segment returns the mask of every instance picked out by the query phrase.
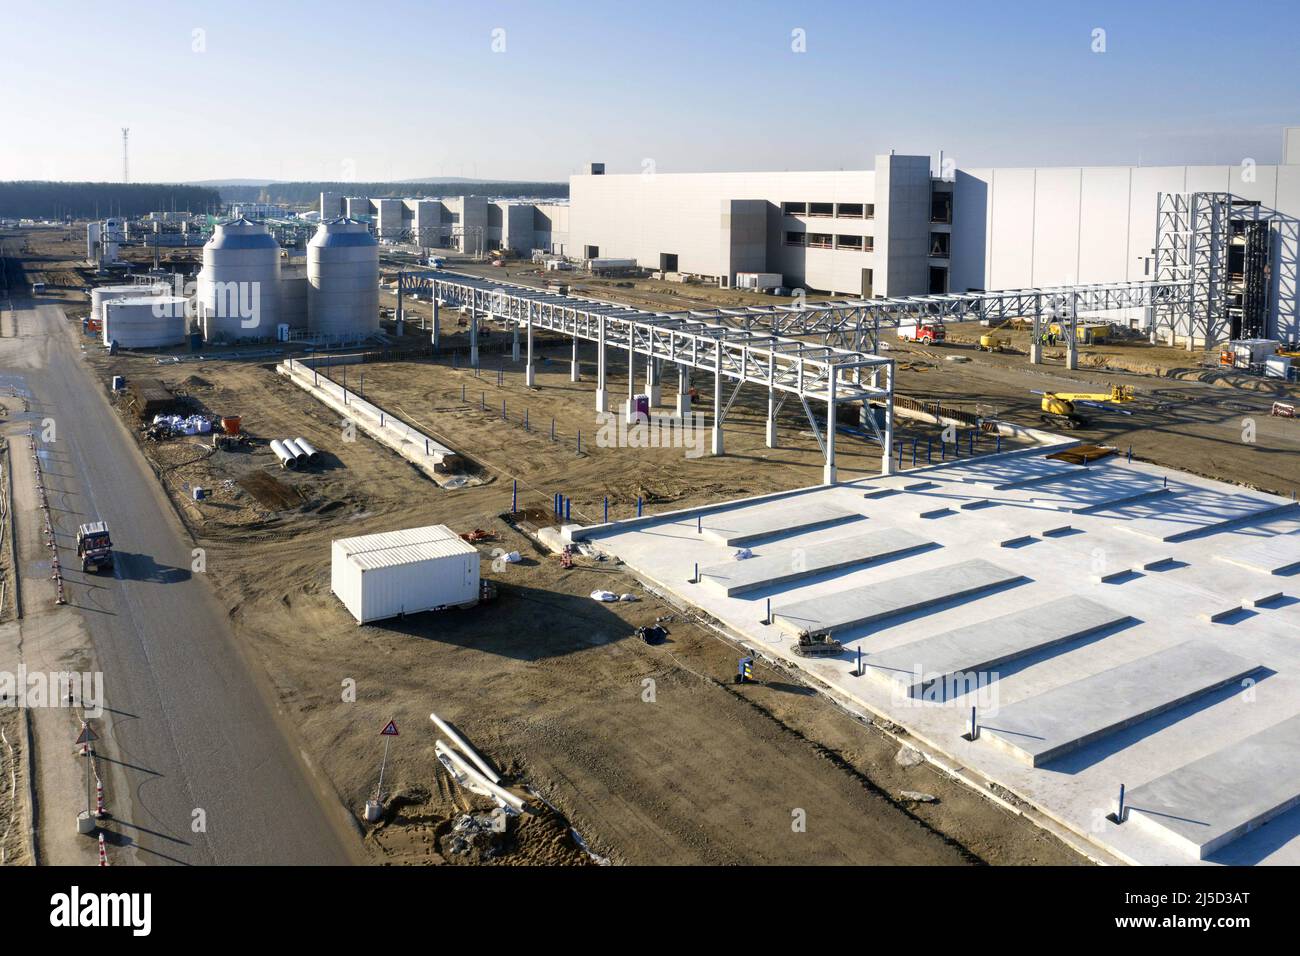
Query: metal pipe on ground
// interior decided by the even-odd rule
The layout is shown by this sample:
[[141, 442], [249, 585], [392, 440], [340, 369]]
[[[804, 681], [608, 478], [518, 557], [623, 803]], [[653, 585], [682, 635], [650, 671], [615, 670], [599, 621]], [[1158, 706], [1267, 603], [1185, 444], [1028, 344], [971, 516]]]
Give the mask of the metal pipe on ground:
[[435, 713], [431, 713], [430, 718], [477, 767], [494, 783], [500, 783], [500, 777], [487, 761], [457, 733], [457, 731]]
[[270, 444], [270, 448], [281, 462], [282, 467], [290, 469], [296, 469], [297, 465], [297, 456], [289, 451], [283, 442], [277, 439], [273, 439]]

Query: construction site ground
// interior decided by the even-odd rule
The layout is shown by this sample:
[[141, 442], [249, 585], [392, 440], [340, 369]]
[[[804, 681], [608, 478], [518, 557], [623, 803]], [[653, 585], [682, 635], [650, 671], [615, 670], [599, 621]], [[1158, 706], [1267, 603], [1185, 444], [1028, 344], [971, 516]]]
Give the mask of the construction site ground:
[[[554, 492], [572, 497], [573, 521], [599, 521], [608, 496], [612, 518], [630, 516], [639, 496], [649, 510], [665, 510], [820, 483], [822, 458], [801, 407], [786, 404], [777, 450], [763, 445], [764, 394], [741, 394], [727, 421], [725, 458], [686, 458], [682, 448], [599, 448], [590, 363], [580, 383], [569, 383], [568, 342], [539, 342], [538, 389], [528, 390], [508, 351], [485, 351], [479, 376], [449, 356], [465, 342], [455, 314], [443, 310], [444, 353], [438, 360], [349, 366], [347, 383], [375, 401], [466, 455], [483, 484], [440, 490], [403, 460], [363, 437], [348, 442], [338, 417], [274, 371], [270, 359], [199, 359], [184, 353], [110, 356], [90, 338], [85, 350], [101, 381], [160, 379], [214, 414], [238, 414], [255, 441], [245, 450], [214, 451], [204, 437], [140, 443], [206, 557], [206, 569], [242, 640], [264, 664], [311, 760], [323, 769], [354, 815], [373, 791], [382, 749], [377, 731], [391, 718], [401, 727], [387, 767], [388, 817], [365, 837], [377, 863], [441, 862], [441, 838], [468, 806], [438, 768], [427, 712], [437, 709], [507, 773], [543, 794], [558, 812], [528, 820], [506, 862], [580, 862], [589, 859], [567, 832], [566, 819], [597, 855], [621, 863], [1077, 863], [1084, 859], [1048, 833], [924, 763], [907, 769], [896, 762], [896, 729], [870, 726], [785, 672], [758, 667], [758, 684], [734, 685], [738, 647], [645, 591], [618, 568], [580, 555], [571, 571], [501, 517], [510, 510], [512, 479], [534, 520], [547, 515]], [[908, 397], [1039, 427], [1036, 389], [1092, 390], [1123, 381], [1139, 390], [1130, 415], [1101, 411], [1073, 437], [1117, 446], [1162, 464], [1282, 493], [1295, 489], [1300, 422], [1268, 417], [1271, 401], [1295, 395], [1256, 378], [1188, 372], [1145, 375], [1088, 367], [1075, 372], [955, 345], [933, 348], [891, 346], [902, 361], [898, 390]], [[483, 574], [499, 586], [499, 598], [478, 606], [359, 628], [329, 591], [330, 539], [432, 523], [485, 531]], [[323, 463], [305, 472], [283, 471], [267, 447], [269, 439], [302, 435], [323, 451]], [[876, 471], [881, 450], [859, 435], [841, 434], [838, 445], [843, 478]], [[45, 244], [34, 233], [26, 268], [75, 273], [76, 246]], [[633, 637], [634, 628], [665, 618], [669, 642], [650, 647]], [[428, 303], [408, 303], [407, 345], [428, 342], [417, 324]], [[596, 588], [637, 594], [636, 603], [600, 604], [588, 596]], [[75, 314], [86, 309], [84, 295], [70, 290], [51, 297]], [[622, 366], [611, 368], [611, 407], [627, 395]], [[937, 429], [900, 427], [900, 436], [929, 439], [937, 460]], [[709, 382], [696, 375], [701, 411], [710, 411]], [[521, 552], [519, 563], [490, 562], [496, 550]], [[933, 803], [905, 799], [903, 790], [934, 795]], [[1254, 442], [1242, 441], [1245, 418], [1254, 420]], [[210, 489], [211, 496], [195, 502], [193, 486]], [[670, 402], [676, 379], [662, 383]]]

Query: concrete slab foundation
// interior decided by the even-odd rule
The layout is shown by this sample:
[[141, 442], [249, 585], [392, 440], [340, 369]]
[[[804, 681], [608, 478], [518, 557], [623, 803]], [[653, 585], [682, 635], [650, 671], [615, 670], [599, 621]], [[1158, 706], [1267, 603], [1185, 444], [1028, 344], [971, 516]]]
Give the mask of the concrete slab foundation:
[[881, 621], [903, 614], [936, 607], [951, 601], [969, 597], [1021, 580], [1022, 576], [979, 558], [946, 566], [933, 571], [908, 575], [806, 601], [774, 607], [773, 614], [777, 624], [787, 632], [797, 634], [803, 631], [825, 631], [833, 633]]
[[792, 502], [777, 502], [759, 509], [743, 509], [705, 515], [700, 520], [703, 538], [732, 548], [801, 531], [807, 531], [864, 519], [865, 515], [842, 508], [814, 503]]
[[1202, 859], [1300, 803], [1300, 715], [1296, 715], [1131, 790], [1128, 797], [1129, 820], [1160, 834], [1195, 859]]
[[884, 651], [873, 653], [863, 660], [867, 674], [900, 684], [909, 697], [925, 694], [934, 683], [950, 684], [955, 675], [974, 675], [986, 685], [997, 678], [992, 668], [1063, 643], [1132, 621], [1129, 615], [1083, 597], [1068, 596], [928, 637]]
[[919, 550], [933, 544], [920, 536], [894, 528], [883, 528], [796, 548], [784, 548], [744, 560], [737, 560], [701, 569], [700, 574], [703, 583], [726, 596], [732, 596], [806, 578]]
[[979, 733], [1023, 762], [1036, 767], [1133, 724], [1138, 723], [1224, 685], [1243, 679], [1261, 665], [1222, 650], [1206, 642], [1190, 641], [1129, 662], [1006, 707], [980, 729]]
[[1272, 575], [1281, 575], [1300, 568], [1300, 531], [1288, 534], [1274, 535], [1216, 556], [1218, 560]]

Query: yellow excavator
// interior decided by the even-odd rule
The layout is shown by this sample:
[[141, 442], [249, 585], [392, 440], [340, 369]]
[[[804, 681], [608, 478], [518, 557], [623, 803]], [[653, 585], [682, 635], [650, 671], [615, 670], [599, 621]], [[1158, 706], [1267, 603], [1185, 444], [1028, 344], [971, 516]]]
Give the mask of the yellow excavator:
[[1124, 385], [1114, 385], [1108, 393], [1087, 393], [1041, 392], [1041, 421], [1060, 428], [1071, 429], [1085, 426], [1088, 422], [1087, 418], [1077, 412], [1076, 403], [1096, 405], [1118, 405], [1133, 401], [1134, 397], [1132, 386]]

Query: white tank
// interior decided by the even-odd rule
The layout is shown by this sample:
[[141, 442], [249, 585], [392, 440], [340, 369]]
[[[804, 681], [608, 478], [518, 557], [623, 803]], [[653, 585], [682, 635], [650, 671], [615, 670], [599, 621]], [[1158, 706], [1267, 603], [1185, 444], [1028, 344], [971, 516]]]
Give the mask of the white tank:
[[166, 286], [144, 286], [137, 284], [121, 284], [97, 287], [93, 288], [91, 294], [91, 317], [103, 322], [105, 318], [105, 302], [126, 298], [135, 298], [152, 295], [156, 295], [166, 290]]
[[334, 219], [319, 226], [307, 249], [308, 297], [308, 329], [313, 336], [363, 337], [379, 331], [379, 249], [366, 224], [348, 219]]
[[87, 226], [87, 261], [93, 264], [98, 264], [100, 258], [101, 226], [99, 222], [90, 222]]
[[157, 295], [112, 299], [106, 303], [103, 330], [104, 345], [116, 340], [120, 348], [153, 348], [177, 345], [184, 342], [187, 326], [186, 306], [188, 301], [183, 297], [171, 295]]
[[196, 307], [207, 341], [234, 341], [240, 339], [270, 339], [274, 337], [279, 313], [280, 247], [264, 225], [243, 218], [217, 225], [212, 236], [203, 248], [203, 267], [198, 276]]

